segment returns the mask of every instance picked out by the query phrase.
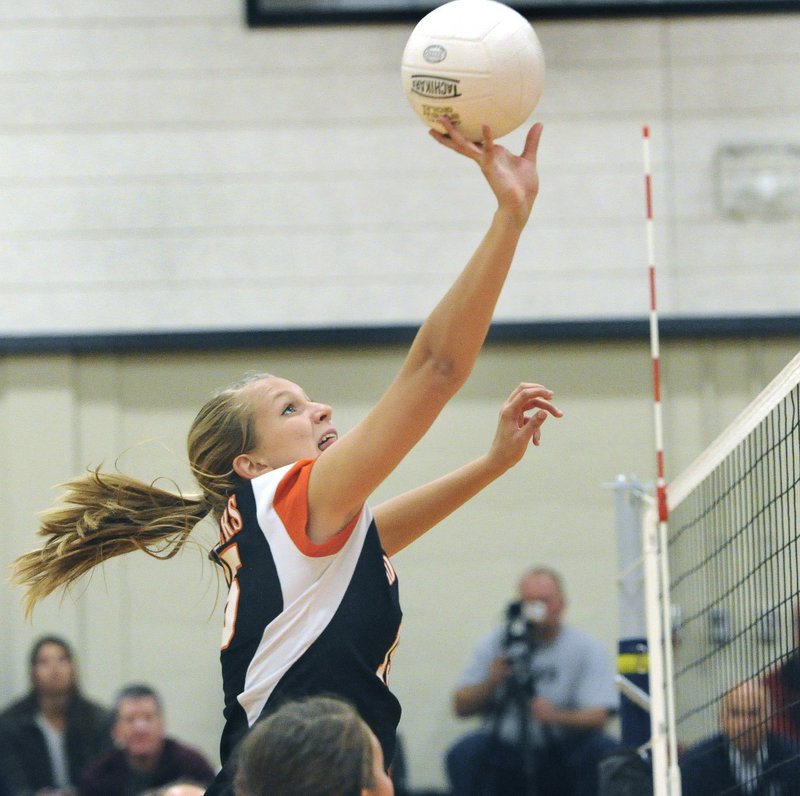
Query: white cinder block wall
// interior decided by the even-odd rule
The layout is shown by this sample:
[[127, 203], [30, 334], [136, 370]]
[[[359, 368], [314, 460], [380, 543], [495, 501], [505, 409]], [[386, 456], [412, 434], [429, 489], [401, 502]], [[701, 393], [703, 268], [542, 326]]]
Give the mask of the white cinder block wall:
[[[410, 25], [247, 31], [238, 0], [82, 0], [16, 3], [0, 2], [0, 335], [98, 331], [253, 328], [417, 321], [442, 292], [478, 239], [492, 204], [473, 166], [430, 142], [400, 93], [398, 62]], [[644, 316], [647, 310], [640, 133], [643, 123], [652, 125], [660, 299], [668, 314], [797, 313], [798, 221], [738, 223], [723, 219], [714, 205], [713, 153], [722, 143], [798, 143], [800, 15], [766, 16], [537, 22], [548, 63], [547, 89], [536, 115], [547, 125], [541, 153], [542, 193], [498, 316], [507, 320]], [[542, 560], [563, 568], [570, 588], [572, 620], [598, 634], [613, 651], [617, 632], [612, 499], [601, 487], [621, 471], [652, 478], [649, 352], [643, 344], [490, 347], [466, 389], [418, 451], [377, 497], [404, 489], [484, 450], [502, 397], [518, 380], [534, 378], [555, 386], [569, 417], [547, 429], [544, 447], [497, 487], [398, 558], [407, 621], [392, 676], [405, 708], [403, 727], [414, 785], [442, 785], [441, 755], [449, 740], [466, 728], [449, 716], [449, 689], [478, 635], [499, 617], [522, 567]], [[210, 391], [244, 371], [262, 366], [296, 379], [334, 404], [342, 429], [356, 421], [392, 377], [401, 350], [323, 350], [144, 356], [7, 356], [0, 360], [0, 462], [7, 498], [3, 564], [32, 545], [36, 514], [54, 500], [51, 485], [101, 460], [147, 479], [163, 474], [188, 487], [182, 442], [194, 411]], [[173, 731], [214, 756], [220, 727], [220, 689], [216, 650], [223, 593], [203, 555], [191, 552], [169, 563], [130, 556], [111, 563], [63, 602], [51, 598], [24, 624], [16, 592], [1, 591], [0, 697], [9, 699], [25, 687], [24, 657], [34, 634], [61, 631], [79, 648], [86, 690], [106, 701], [123, 682], [143, 678], [163, 688]], [[797, 350], [797, 341], [669, 344], [664, 354], [667, 464], [673, 473], [686, 464]]]
[[[493, 203], [473, 166], [430, 142], [399, 88], [399, 59], [411, 24], [247, 30], [243, 25], [243, 0], [75, 0], [69, 3], [0, 3], [0, 217], [4, 279], [0, 288], [0, 333], [389, 323], [419, 320], [474, 246]], [[798, 221], [742, 224], [723, 219], [715, 205], [714, 155], [720, 144], [796, 142], [800, 119], [800, 15], [759, 16], [536, 22], [548, 64], [546, 89], [535, 115], [547, 125], [541, 153], [542, 189], [533, 234], [527, 236], [497, 317], [516, 320], [641, 315], [647, 297], [640, 280], [644, 251], [641, 126], [652, 125], [661, 310], [674, 314], [794, 312], [800, 277], [796, 264]], [[518, 147], [521, 131], [505, 140]]]

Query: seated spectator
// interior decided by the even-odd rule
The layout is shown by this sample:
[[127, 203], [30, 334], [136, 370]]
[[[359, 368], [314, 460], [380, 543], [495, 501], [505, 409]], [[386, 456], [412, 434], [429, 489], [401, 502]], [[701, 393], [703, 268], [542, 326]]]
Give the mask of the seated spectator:
[[770, 697], [771, 707], [771, 730], [775, 733], [800, 743], [800, 604], [795, 604], [792, 618], [794, 631], [795, 647], [789, 654], [782, 658], [781, 662], [767, 674], [764, 681]]
[[287, 703], [254, 726], [239, 748], [237, 760], [236, 796], [371, 796], [393, 796], [394, 790], [391, 780], [385, 771], [382, 750], [377, 738], [349, 704], [330, 697], [313, 697]]
[[185, 776], [207, 786], [214, 779], [214, 773], [209, 763], [201, 753], [167, 737], [161, 699], [154, 689], [146, 685], [129, 685], [120, 692], [115, 701], [113, 736], [118, 748], [100, 757], [89, 766], [81, 783], [80, 794], [87, 796], [136, 796], [149, 789], [162, 786]]
[[720, 733], [700, 742], [686, 751], [679, 761], [680, 765], [683, 796], [713, 796], [717, 794], [729, 796], [800, 796], [800, 757], [797, 749], [786, 741], [768, 731], [767, 698], [763, 685], [755, 680], [748, 680], [729, 690], [723, 698], [719, 717]]
[[612, 661], [600, 641], [563, 621], [567, 603], [561, 575], [550, 567], [538, 566], [524, 573], [518, 583], [518, 600], [508, 605], [506, 620], [481, 639], [453, 694], [453, 708], [458, 717], [482, 717], [482, 727], [463, 736], [447, 751], [446, 763], [452, 791], [457, 796], [490, 793], [494, 796], [516, 796], [531, 792], [548, 796], [598, 796], [598, 762], [619, 744], [604, 731], [618, 704]]
[[87, 764], [99, 754], [113, 746], [110, 734], [111, 715], [109, 711], [86, 698], [80, 691], [73, 653], [67, 641], [57, 636], [44, 636], [34, 643], [29, 657], [31, 690], [28, 694], [5, 709], [0, 716], [0, 766], [7, 790], [13, 796], [28, 796], [32, 794], [69, 794], [80, 779]]

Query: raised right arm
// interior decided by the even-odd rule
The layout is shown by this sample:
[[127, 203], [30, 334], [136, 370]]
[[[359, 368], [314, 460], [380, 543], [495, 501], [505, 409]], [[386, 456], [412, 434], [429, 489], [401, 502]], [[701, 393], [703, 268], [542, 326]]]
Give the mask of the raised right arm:
[[542, 127], [537, 124], [530, 130], [521, 156], [515, 156], [502, 146], [494, 144], [487, 127], [483, 146], [466, 141], [448, 121], [444, 121], [450, 136], [431, 131], [432, 136], [445, 146], [478, 163], [499, 204], [486, 234], [459, 276], [422, 325], [397, 376], [376, 405], [356, 427], [321, 454], [312, 471], [309, 487], [309, 535], [314, 542], [323, 542], [348, 522], [360, 509], [366, 499], [425, 434], [442, 409], [468, 378], [486, 335], [519, 240], [538, 192], [537, 153]]

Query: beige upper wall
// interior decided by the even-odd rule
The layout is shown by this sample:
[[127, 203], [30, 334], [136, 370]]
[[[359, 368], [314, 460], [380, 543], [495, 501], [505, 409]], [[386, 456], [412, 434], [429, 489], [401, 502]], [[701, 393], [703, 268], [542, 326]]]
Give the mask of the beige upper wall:
[[[0, 334], [85, 330], [315, 326], [332, 324], [416, 322], [474, 247], [493, 203], [473, 166], [432, 143], [401, 93], [398, 62], [412, 24], [246, 30], [242, 0], [116, 0], [0, 4], [0, 225], [4, 279], [0, 287]], [[548, 67], [545, 92], [535, 115], [547, 126], [541, 152], [542, 194], [498, 313], [508, 321], [643, 315], [647, 312], [641, 125], [652, 126], [656, 247], [662, 311], [669, 314], [794, 313], [800, 282], [795, 256], [800, 238], [797, 221], [738, 223], [722, 218], [716, 203], [715, 153], [722, 144], [796, 144], [800, 120], [800, 14], [536, 22]], [[321, 304], [315, 289], [324, 278], [327, 299]], [[521, 131], [504, 140], [519, 147]], [[796, 164], [785, 168], [798, 181]]]
[[[505, 345], [485, 348], [468, 383], [415, 450], [376, 494], [375, 501], [435, 477], [486, 450], [504, 397], [521, 380], [535, 379], [553, 387], [566, 416], [545, 426], [542, 447], [531, 450], [520, 465], [396, 559], [405, 614], [401, 643], [393, 663], [392, 684], [405, 708], [402, 723], [414, 785], [441, 785], [442, 755], [449, 741], [467, 728], [450, 715], [449, 694], [478, 637], [500, 619], [521, 571], [533, 563], [545, 562], [562, 569], [569, 590], [569, 620], [597, 635], [613, 654], [618, 636], [617, 557], [613, 493], [606, 487], [621, 473], [652, 482], [654, 465], [649, 349], [645, 342], [589, 344]], [[0, 361], [0, 465], [6, 484], [6, 536], [1, 565], [35, 544], [36, 515], [58, 496], [52, 485], [100, 461], [147, 480], [162, 475], [191, 490], [184, 450], [185, 435], [195, 411], [211, 391], [250, 370], [268, 369], [292, 378], [333, 405], [338, 427], [344, 430], [360, 419], [392, 378], [405, 352], [391, 348], [260, 351], [101, 357], [6, 357]], [[2, 631], [0, 694], [7, 700], [26, 687], [25, 658], [31, 638], [43, 632], [61, 632], [77, 644], [86, 691], [107, 701], [120, 685], [133, 679], [154, 682], [165, 694], [170, 730], [216, 757], [222, 702], [218, 655], [224, 587], [203, 553], [216, 532], [207, 526], [196, 535], [201, 547], [165, 563], [135, 553], [110, 562], [65, 598], [51, 597], [36, 610], [32, 626], [23, 622], [19, 593], [1, 589]], [[687, 465], [799, 349], [800, 339], [667, 344], [663, 353], [665, 444], [668, 478]]]

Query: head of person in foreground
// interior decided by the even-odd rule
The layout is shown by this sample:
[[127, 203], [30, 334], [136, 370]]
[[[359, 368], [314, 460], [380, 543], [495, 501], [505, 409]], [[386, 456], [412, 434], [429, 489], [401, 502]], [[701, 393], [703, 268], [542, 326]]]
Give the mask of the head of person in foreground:
[[331, 697], [317, 696], [287, 703], [255, 725], [243, 742], [239, 750], [236, 789], [237, 796], [294, 796], [301, 793], [305, 796], [393, 796], [394, 790], [391, 780], [384, 770], [382, 750], [374, 734], [349, 704]]

